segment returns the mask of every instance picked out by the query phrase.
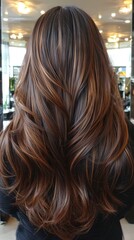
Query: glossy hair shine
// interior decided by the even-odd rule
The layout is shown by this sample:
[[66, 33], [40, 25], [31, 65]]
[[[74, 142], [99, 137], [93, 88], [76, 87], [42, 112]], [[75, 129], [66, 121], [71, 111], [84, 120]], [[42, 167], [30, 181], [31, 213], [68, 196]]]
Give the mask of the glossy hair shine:
[[[128, 146], [128, 130], [120, 97], [118, 93], [117, 84], [113, 77], [113, 73], [102, 38], [93, 20], [83, 11], [75, 7], [56, 7], [49, 10], [37, 20], [27, 47], [27, 51], [24, 60], [15, 94], [15, 113], [12, 121], [6, 129], [1, 135], [1, 150], [0, 161], [1, 175], [11, 192], [15, 192], [16, 196], [16, 204], [25, 212], [32, 223], [39, 228], [43, 228], [56, 235], [64, 240], [70, 240], [79, 235], [89, 230], [92, 226], [96, 218], [98, 213], [111, 214], [115, 212], [121, 203], [115, 194], [118, 189], [123, 190], [126, 186], [119, 184], [119, 179], [122, 172], [126, 167], [133, 173], [133, 168], [132, 161]], [[12, 177], [14, 180], [11, 187], [6, 179]], [[12, 170], [11, 176], [9, 174], [9, 169], [6, 168], [6, 163], [9, 163]]]

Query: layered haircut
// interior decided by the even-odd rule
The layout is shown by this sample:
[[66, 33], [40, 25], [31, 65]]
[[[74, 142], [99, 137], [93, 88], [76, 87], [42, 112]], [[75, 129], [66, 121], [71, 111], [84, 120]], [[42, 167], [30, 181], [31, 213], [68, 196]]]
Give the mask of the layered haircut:
[[[81, 10], [75, 7], [56, 7], [49, 10], [37, 20], [27, 47], [27, 49], [15, 93], [15, 113], [12, 121], [6, 129], [1, 135], [1, 154], [0, 158], [1, 176], [4, 182], [10, 191], [15, 193], [16, 199], [16, 203], [25, 213], [33, 224], [39, 228], [43, 228], [63, 239], [72, 239], [76, 236], [86, 232], [91, 228], [98, 214], [98, 213], [109, 214], [115, 213], [121, 203], [117, 197], [117, 193], [127, 188], [129, 183], [125, 184], [120, 184], [120, 177], [123, 171], [127, 169], [133, 174], [133, 166], [132, 159], [128, 145], [128, 129], [125, 118], [121, 101], [105, 47], [101, 36], [95, 24], [88, 14]], [[9, 181], [12, 176], [13, 181]]]

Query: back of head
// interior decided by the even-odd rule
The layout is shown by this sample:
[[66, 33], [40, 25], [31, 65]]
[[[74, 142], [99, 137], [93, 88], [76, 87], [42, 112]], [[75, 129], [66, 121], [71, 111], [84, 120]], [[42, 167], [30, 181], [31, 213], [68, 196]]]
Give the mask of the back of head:
[[[96, 217], [99, 212], [107, 213], [111, 213], [115, 212], [117, 207], [120, 203], [113, 193], [116, 188], [124, 162], [131, 162], [131, 158], [127, 149], [128, 139], [128, 133], [123, 110], [117, 87], [102, 38], [93, 20], [83, 11], [75, 7], [55, 7], [48, 11], [38, 19], [33, 30], [27, 49], [15, 95], [16, 105], [16, 111], [13, 119], [9, 126], [2, 135], [2, 159], [6, 158], [9, 162], [15, 174], [16, 178], [11, 190], [17, 192], [16, 202], [27, 214], [31, 222], [38, 227], [42, 227], [55, 234], [62, 239], [73, 239], [73, 237], [89, 230], [92, 226]], [[1, 168], [4, 176], [5, 171], [2, 163]], [[113, 177], [111, 181], [111, 173]], [[28, 179], [24, 176], [29, 176]]]

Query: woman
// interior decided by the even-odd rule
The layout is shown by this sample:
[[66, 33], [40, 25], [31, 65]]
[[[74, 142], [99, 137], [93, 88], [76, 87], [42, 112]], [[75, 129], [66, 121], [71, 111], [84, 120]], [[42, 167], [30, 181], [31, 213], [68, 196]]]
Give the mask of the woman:
[[83, 11], [74, 7], [56, 7], [49, 10], [37, 20], [30, 39], [15, 94], [16, 110], [13, 119], [7, 128], [1, 135], [1, 153], [0, 160], [1, 178], [0, 209], [5, 212], [16, 217], [20, 222], [17, 232], [17, 240], [43, 240], [47, 239], [54, 240], [58, 239], [67, 240], [75, 239], [86, 240], [118, 240], [122, 239], [122, 233], [119, 221], [134, 201], [134, 162], [132, 148], [134, 138], [131, 133], [134, 129], [126, 120], [114, 76], [102, 38], [92, 19]]

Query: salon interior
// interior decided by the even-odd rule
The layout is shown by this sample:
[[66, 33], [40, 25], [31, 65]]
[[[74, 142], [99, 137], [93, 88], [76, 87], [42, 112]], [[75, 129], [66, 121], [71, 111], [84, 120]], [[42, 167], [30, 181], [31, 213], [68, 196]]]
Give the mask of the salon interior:
[[[64, 6], [73, 5], [85, 10], [94, 20], [104, 40], [107, 50], [114, 72], [114, 77], [116, 78], [120, 95], [121, 95], [125, 113], [132, 122], [134, 121], [134, 43], [134, 6], [131, 0], [63, 0], [30, 0], [26, 1], [22, 0], [1, 0], [1, 28], [0, 26], [1, 34], [0, 67], [0, 131], [7, 126], [11, 120], [14, 112], [14, 93], [20, 70], [26, 50], [27, 43], [33, 28], [35, 22], [39, 17], [41, 15], [49, 9], [55, 6], [60, 5]], [[15, 231], [17, 224], [15, 220], [6, 216], [4, 221], [2, 218], [2, 214], [0, 212], [0, 240], [15, 240]], [[134, 240], [134, 212], [133, 214], [133, 220], [131, 224], [126, 218], [121, 221], [125, 240]]]

